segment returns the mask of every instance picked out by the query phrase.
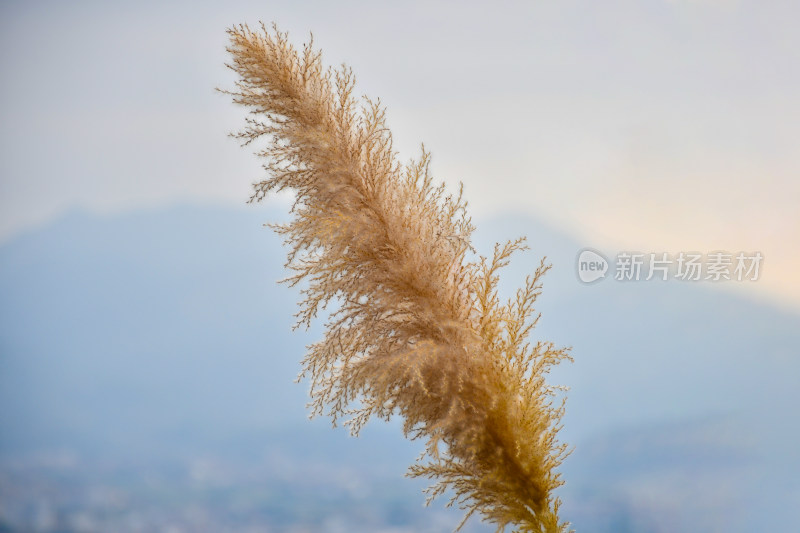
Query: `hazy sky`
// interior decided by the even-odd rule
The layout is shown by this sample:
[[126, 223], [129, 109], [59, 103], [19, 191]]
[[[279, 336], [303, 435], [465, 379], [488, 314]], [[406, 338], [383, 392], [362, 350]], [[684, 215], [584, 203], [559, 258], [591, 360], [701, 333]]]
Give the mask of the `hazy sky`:
[[427, 2], [290, 2], [81, 3], [3, 2], [0, 8], [2, 79], [0, 169], [0, 243], [76, 207], [108, 212], [181, 202], [242, 203], [261, 172], [258, 161], [225, 135], [240, 126], [243, 114], [213, 88], [232, 86], [233, 75], [225, 68], [226, 27], [241, 22], [276, 21], [299, 44], [312, 30], [328, 64], [346, 62], [356, 70], [361, 93], [382, 97], [402, 159], [415, 156], [421, 141], [433, 152], [435, 174], [450, 185], [462, 180], [473, 214], [479, 217], [512, 210], [535, 215], [578, 235], [588, 246], [658, 252], [701, 251], [761, 251], [765, 257], [762, 279], [746, 288], [800, 310], [800, 56], [799, 9], [796, 1], [744, 2], [718, 0], [612, 1], [604, 2], [541, 1], [496, 4]]

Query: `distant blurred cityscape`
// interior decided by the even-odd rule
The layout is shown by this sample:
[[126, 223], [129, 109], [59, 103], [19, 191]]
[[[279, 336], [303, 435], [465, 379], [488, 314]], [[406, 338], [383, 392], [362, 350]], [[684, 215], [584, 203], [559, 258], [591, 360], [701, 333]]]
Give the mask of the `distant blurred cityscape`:
[[[443, 511], [442, 504], [423, 509], [424, 496], [410, 487], [411, 483], [396, 476], [375, 475], [373, 479], [365, 479], [365, 472], [351, 467], [332, 465], [303, 473], [293, 470], [275, 458], [254, 464], [233, 464], [208, 457], [155, 465], [86, 460], [66, 452], [11, 460], [5, 458], [0, 465], [0, 532], [92, 533], [97, 532], [135, 533], [140, 532], [241, 532], [245, 533], [368, 532], [390, 533], [451, 531], [459, 523], [459, 513]], [[477, 522], [466, 527], [464, 531], [487, 531]]]

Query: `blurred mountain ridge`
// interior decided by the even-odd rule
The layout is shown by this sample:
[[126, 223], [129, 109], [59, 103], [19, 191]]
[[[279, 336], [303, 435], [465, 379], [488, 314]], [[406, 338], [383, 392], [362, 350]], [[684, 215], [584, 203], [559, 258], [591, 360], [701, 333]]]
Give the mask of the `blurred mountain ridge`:
[[[367, 467], [375, 475], [399, 476], [422, 446], [403, 440], [397, 424], [372, 424], [358, 441], [347, 437], [343, 429], [331, 430], [327, 420], [306, 420], [307, 383], [294, 384], [305, 347], [320, 331], [291, 332], [298, 291], [274, 283], [285, 276], [282, 243], [263, 223], [286, 219], [275, 209], [251, 206], [245, 209], [185, 205], [110, 216], [76, 212], [0, 245], [0, 455], [5, 459], [0, 472], [28, 457], [62, 451], [129, 464], [165, 464], [182, 457], [216, 457], [235, 462], [264, 461], [313, 473], [335, 464]], [[700, 283], [603, 281], [583, 286], [574, 274], [577, 252], [588, 245], [526, 214], [512, 214], [479, 221], [474, 241], [479, 252], [490, 255], [493, 242], [527, 235], [531, 250], [513, 259], [502, 279], [506, 296], [546, 255], [552, 264], [538, 305], [543, 317], [533, 336], [573, 347], [575, 363], [553, 371], [552, 381], [570, 386], [562, 438], [576, 447], [563, 466], [565, 511], [580, 531], [704, 531], [724, 526], [726, 531], [752, 531], [756, 524], [796, 522], [800, 502], [797, 419], [800, 333], [799, 315]], [[423, 500], [407, 485], [409, 501]]]

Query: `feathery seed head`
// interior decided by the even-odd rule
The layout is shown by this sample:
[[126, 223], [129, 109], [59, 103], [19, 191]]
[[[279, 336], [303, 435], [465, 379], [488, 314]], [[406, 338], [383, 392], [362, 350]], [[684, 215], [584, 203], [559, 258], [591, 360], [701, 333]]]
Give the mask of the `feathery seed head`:
[[541, 289], [540, 279], [549, 267], [543, 262], [511, 301], [501, 303], [497, 292], [498, 272], [514, 252], [525, 248], [523, 239], [496, 246], [493, 257], [470, 261], [472, 225], [461, 195], [448, 196], [443, 185], [435, 185], [430, 172], [430, 154], [423, 149], [420, 158], [405, 165], [398, 163], [380, 102], [353, 98], [355, 77], [349, 68], [323, 69], [321, 55], [310, 43], [298, 51], [289, 43], [287, 34], [261, 27], [259, 32], [242, 25], [229, 30], [231, 67], [239, 76], [232, 100], [252, 110], [244, 130], [234, 135], [246, 145], [264, 137], [268, 146], [259, 153], [269, 177], [255, 186], [251, 201], [259, 201], [272, 192], [290, 190], [296, 195], [291, 222], [274, 227], [288, 245], [289, 284], [306, 281], [297, 325], [307, 325], [332, 302], [324, 338], [310, 347], [303, 361], [303, 375], [311, 379], [312, 415], [328, 414], [335, 424], [341, 417], [355, 435], [369, 419], [401, 415], [407, 437], [425, 439], [427, 452], [409, 470], [409, 476], [432, 478], [429, 499], [452, 490], [452, 501], [467, 511], [466, 519], [476, 511], [501, 531], [510, 526], [520, 532], [566, 532], [568, 525], [558, 519], [559, 500], [553, 491], [563, 483], [556, 470], [567, 453], [556, 437], [564, 404], [554, 405], [554, 392], [543, 379], [550, 367], [569, 357], [568, 351], [540, 341], [532, 346], [527, 342], [537, 321], [533, 305]]

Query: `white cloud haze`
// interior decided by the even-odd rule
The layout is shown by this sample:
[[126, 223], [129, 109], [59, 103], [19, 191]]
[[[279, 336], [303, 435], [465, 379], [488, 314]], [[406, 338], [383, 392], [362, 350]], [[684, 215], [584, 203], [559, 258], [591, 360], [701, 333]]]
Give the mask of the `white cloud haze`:
[[6, 2], [1, 8], [2, 68], [0, 146], [0, 239], [4, 240], [75, 207], [107, 212], [182, 202], [241, 203], [249, 196], [250, 183], [262, 175], [258, 161], [225, 135], [241, 125], [242, 113], [213, 87], [230, 87], [233, 77], [225, 68], [226, 27], [239, 22], [275, 21], [299, 43], [312, 31], [331, 65], [345, 61], [356, 69], [360, 92], [383, 98], [402, 159], [416, 155], [421, 141], [433, 152], [435, 174], [452, 185], [463, 180], [473, 213], [480, 216], [515, 210], [532, 213], [582, 235], [587, 245], [638, 248], [646, 252], [697, 250], [763, 251], [765, 259], [764, 279], [748, 288], [797, 308], [800, 304], [800, 213], [800, 98], [800, 38], [794, 28], [800, 10], [791, 2], [656, 1], [638, 2], [618, 0], [604, 3], [505, 3], [489, 8], [480, 3], [409, 2], [393, 6], [363, 2], [329, 3], [261, 2], [137, 4]]

